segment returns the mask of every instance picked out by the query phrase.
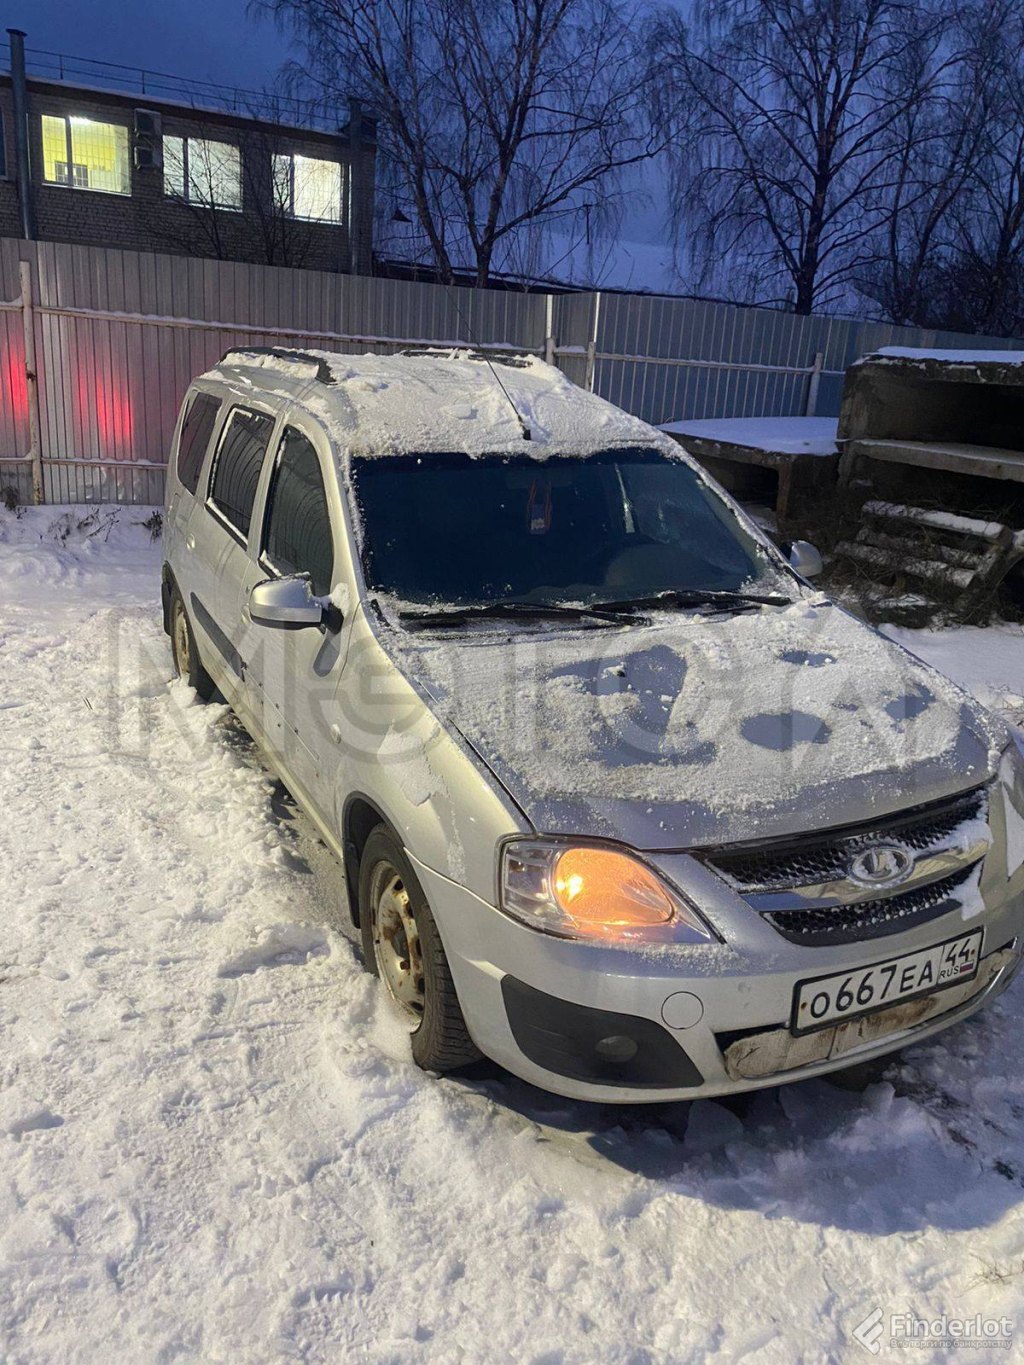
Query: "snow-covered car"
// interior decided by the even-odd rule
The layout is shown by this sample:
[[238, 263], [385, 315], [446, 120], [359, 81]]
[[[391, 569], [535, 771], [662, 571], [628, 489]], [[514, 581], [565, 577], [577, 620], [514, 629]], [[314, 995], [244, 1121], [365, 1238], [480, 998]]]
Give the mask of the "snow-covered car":
[[1024, 763], [1009, 730], [948, 680], [817, 592], [673, 440], [572, 384], [542, 362], [455, 352], [358, 357], [277, 350], [230, 352], [187, 393], [171, 450], [165, 532], [164, 616], [177, 670], [204, 698], [218, 687], [341, 862], [368, 969], [379, 975], [408, 1024], [417, 1063], [444, 1072], [485, 1054], [532, 1083], [572, 1097], [634, 1101], [717, 1095], [827, 1072], [886, 1052], [962, 1020], [1004, 989], [1019, 964], [1024, 906]]

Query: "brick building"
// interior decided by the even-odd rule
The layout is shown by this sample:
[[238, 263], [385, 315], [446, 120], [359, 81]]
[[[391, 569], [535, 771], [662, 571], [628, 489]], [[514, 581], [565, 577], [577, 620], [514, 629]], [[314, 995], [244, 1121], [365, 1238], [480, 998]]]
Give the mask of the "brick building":
[[0, 74], [0, 237], [34, 236], [38, 239], [354, 273], [370, 273], [376, 148], [374, 123], [353, 107], [347, 126], [335, 131], [163, 98], [27, 75], [23, 88], [29, 183], [23, 186], [17, 132], [19, 34], [11, 33], [11, 71]]

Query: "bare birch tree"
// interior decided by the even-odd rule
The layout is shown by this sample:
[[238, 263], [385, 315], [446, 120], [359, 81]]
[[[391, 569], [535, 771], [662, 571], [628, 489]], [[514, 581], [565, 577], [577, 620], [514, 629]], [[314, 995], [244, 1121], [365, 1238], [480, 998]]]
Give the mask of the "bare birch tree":
[[424, 238], [440, 278], [451, 282], [458, 267], [472, 262], [477, 285], [485, 286], [524, 228], [581, 209], [583, 197], [611, 193], [616, 171], [649, 157], [660, 145], [650, 122], [641, 47], [643, 36], [630, 0], [255, 0], [257, 8], [273, 13], [305, 53], [305, 64], [291, 72], [301, 85], [332, 105], [353, 93], [377, 114], [381, 169]]
[[914, 112], [931, 100], [947, 69], [946, 21], [923, 0], [697, 0], [692, 26], [675, 10], [663, 10], [652, 33], [660, 117], [671, 125], [674, 219], [705, 282], [744, 300], [784, 305], [802, 314], [848, 302], [854, 282], [873, 259], [899, 173], [900, 135], [915, 132]]
[[1024, 4], [1017, 0], [984, 0], [967, 12], [977, 25], [978, 41], [969, 70], [969, 83], [977, 98], [979, 135], [966, 193], [959, 196], [953, 208], [954, 230], [944, 269], [937, 270], [932, 305], [933, 317], [940, 308], [942, 323], [967, 330], [1006, 335], [1018, 334], [1024, 326]]

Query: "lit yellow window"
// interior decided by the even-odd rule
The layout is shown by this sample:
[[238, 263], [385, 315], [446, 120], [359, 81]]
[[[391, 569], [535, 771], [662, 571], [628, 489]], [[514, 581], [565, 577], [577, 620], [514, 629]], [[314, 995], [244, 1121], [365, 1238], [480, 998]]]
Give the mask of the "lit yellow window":
[[128, 131], [126, 126], [105, 123], [82, 117], [42, 115], [43, 162], [43, 178], [47, 182], [79, 189], [89, 189], [121, 194], [131, 194]]
[[274, 190], [277, 206], [281, 212], [296, 218], [335, 223], [340, 222], [342, 213], [342, 166], [337, 162], [288, 154], [278, 154], [273, 157]]

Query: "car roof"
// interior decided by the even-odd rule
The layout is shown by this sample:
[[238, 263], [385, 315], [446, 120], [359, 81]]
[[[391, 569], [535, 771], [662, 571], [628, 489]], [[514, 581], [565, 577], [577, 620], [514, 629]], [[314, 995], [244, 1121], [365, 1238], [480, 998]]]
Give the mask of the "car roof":
[[234, 349], [201, 378], [225, 382], [237, 393], [286, 401], [310, 413], [324, 428], [341, 453], [364, 456], [442, 453], [512, 453], [542, 459], [554, 454], [584, 456], [616, 446], [656, 446], [675, 459], [684, 458], [678, 445], [643, 422], [571, 383], [562, 372], [531, 355], [484, 354], [468, 350], [426, 350], [415, 353], [346, 355], [313, 350], [280, 348]]

